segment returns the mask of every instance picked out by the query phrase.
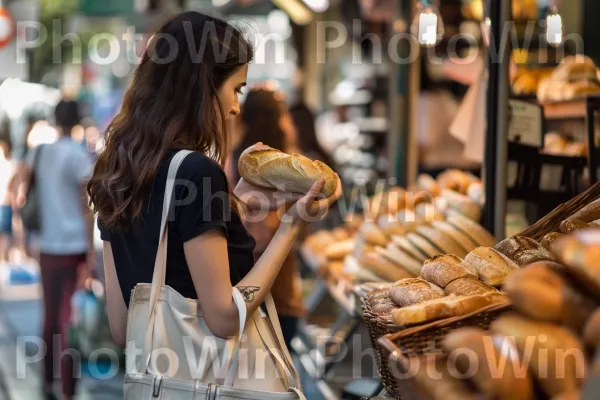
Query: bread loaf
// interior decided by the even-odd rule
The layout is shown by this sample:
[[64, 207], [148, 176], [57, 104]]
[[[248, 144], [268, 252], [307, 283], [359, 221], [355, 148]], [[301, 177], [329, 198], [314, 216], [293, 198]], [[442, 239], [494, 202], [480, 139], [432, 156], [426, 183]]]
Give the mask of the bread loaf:
[[321, 192], [328, 198], [335, 192], [337, 185], [337, 176], [327, 165], [319, 161], [313, 161], [299, 154], [289, 155], [261, 143], [257, 143], [247, 149], [241, 154], [238, 164], [240, 176], [254, 185], [288, 192], [307, 193], [315, 182], [322, 178], [326, 181]]
[[381, 255], [373, 251], [364, 253], [359, 259], [359, 263], [362, 267], [371, 271], [387, 281], [392, 282], [405, 278], [414, 276], [408, 271], [391, 262]]
[[407, 231], [414, 231], [415, 227], [420, 225], [424, 223], [414, 212], [414, 211], [409, 209], [405, 209], [400, 211], [397, 215], [398, 217], [398, 221], [405, 227]]
[[468, 197], [462, 194], [452, 190], [443, 189], [440, 195], [447, 200], [450, 207], [456, 210], [461, 214], [473, 220], [478, 221], [481, 216], [481, 208], [480, 204], [476, 203]]
[[404, 251], [416, 260], [422, 263], [428, 259], [428, 256], [426, 255], [404, 236], [394, 235], [392, 238], [392, 242], [400, 249]]
[[508, 304], [508, 298], [500, 293], [488, 293], [483, 295], [465, 296], [448, 296], [423, 302], [418, 304], [392, 310], [392, 321], [396, 324], [404, 326], [411, 325], [415, 325], [446, 318], [468, 314], [494, 304]]
[[597, 80], [597, 68], [592, 59], [579, 53], [578, 55], [570, 56], [564, 58], [561, 63], [552, 73], [551, 79], [554, 81], [560, 81], [575, 82], [585, 80]]
[[581, 209], [573, 214], [567, 219], [574, 219], [589, 223], [595, 220], [600, 219], [600, 199], [598, 199], [585, 206]]
[[554, 253], [559, 260], [578, 281], [585, 286], [589, 293], [600, 300], [600, 230], [594, 229], [580, 231], [555, 242], [553, 248]]
[[361, 226], [359, 230], [359, 234], [364, 240], [368, 244], [376, 246], [386, 246], [390, 240], [387, 235], [383, 232], [379, 226], [372, 222], [366, 221]]
[[[457, 354], [466, 353], [474, 355], [476, 359], [461, 357], [456, 358], [456, 365], [460, 372], [474, 371], [474, 374], [471, 379], [477, 387], [479, 392], [484, 394], [486, 398], [500, 400], [531, 400], [535, 398], [531, 377], [525, 368], [519, 368], [523, 363], [516, 348], [510, 341], [499, 335], [494, 336], [478, 328], [462, 328], [450, 332], [443, 340], [442, 347], [449, 354]], [[473, 364], [478, 367], [472, 371]]]
[[455, 280], [451, 282], [445, 287], [444, 291], [446, 295], [452, 295], [463, 296], [483, 294], [491, 292], [497, 292], [497, 289], [494, 288], [475, 278], [471, 277], [463, 277]]
[[515, 271], [506, 279], [503, 288], [510, 298], [514, 308], [522, 314], [536, 320], [562, 324], [580, 333], [596, 306], [594, 302], [579, 292], [549, 267], [540, 262]]
[[405, 237], [415, 246], [423, 253], [428, 257], [426, 258], [432, 258], [442, 253], [442, 251], [433, 245], [428, 241], [421, 236], [415, 233], [406, 233]]
[[331, 233], [335, 239], [335, 240], [340, 241], [346, 240], [351, 238], [351, 236], [347, 229], [343, 227], [337, 227], [331, 231]]
[[364, 216], [360, 214], [354, 213], [348, 213], [344, 219], [345, 226], [349, 231], [353, 233], [357, 231], [360, 227], [364, 220]]
[[550, 397], [556, 396], [566, 392], [577, 391], [581, 385], [586, 375], [586, 364], [582, 344], [574, 335], [567, 330], [556, 325], [533, 321], [515, 314], [505, 314], [491, 324], [491, 331], [513, 339], [521, 355], [529, 354], [529, 369], [538, 380], [545, 393]]
[[552, 247], [555, 241], [556, 241], [567, 236], [563, 234], [558, 232], [552, 232], [545, 235], [541, 243], [543, 247], [550, 251], [552, 251]]
[[540, 244], [529, 238], [521, 236], [514, 236], [504, 240], [494, 247], [496, 250], [515, 262], [520, 267], [539, 261], [556, 260], [554, 256]]
[[481, 246], [493, 247], [496, 243], [496, 241], [492, 235], [479, 224], [463, 216], [456, 215], [447, 219], [447, 223], [448, 222], [470, 237], [478, 244]]
[[433, 221], [430, 225], [434, 228], [451, 238], [459, 244], [464, 252], [464, 254], [460, 257], [463, 257], [478, 246], [470, 237], [462, 232], [451, 224], [445, 221]]
[[420, 274], [422, 263], [418, 261], [413, 258], [408, 254], [397, 247], [391, 242], [386, 248], [377, 247], [376, 250], [378, 253], [385, 257], [391, 262], [401, 267], [408, 272], [413, 276], [419, 276]]
[[440, 298], [445, 296], [444, 291], [440, 288], [420, 278], [408, 278], [397, 281], [389, 290], [389, 295], [392, 300], [397, 306], [402, 307], [408, 306], [420, 303], [424, 301]]
[[450, 169], [438, 175], [437, 180], [439, 184], [442, 189], [447, 189], [455, 191], [459, 193], [465, 193], [468, 187], [471, 182], [470, 178], [463, 172], [459, 170], [455, 169]]
[[372, 312], [378, 315], [386, 314], [390, 314], [391, 310], [397, 307], [390, 297], [388, 289], [378, 289], [368, 293], [365, 297], [370, 307]]
[[462, 257], [466, 256], [467, 252], [450, 236], [436, 229], [426, 225], [423, 225], [416, 228], [416, 232], [425, 238], [439, 249], [440, 249], [442, 253], [448, 254], [452, 254], [462, 258]]
[[445, 216], [443, 212], [435, 208], [434, 202], [424, 202], [419, 204], [415, 208], [415, 213], [419, 219], [425, 222], [438, 221], [445, 220]]
[[417, 178], [417, 188], [424, 190], [430, 193], [434, 196], [439, 196], [440, 188], [438, 182], [434, 178], [427, 174], [420, 174]]
[[459, 278], [470, 277], [477, 278], [468, 269], [464, 267], [460, 258], [452, 255], [439, 255], [430, 260], [426, 261], [421, 270], [421, 274], [426, 280], [435, 284], [440, 287], [444, 288], [451, 282]]
[[378, 225], [386, 236], [390, 237], [393, 235], [404, 235], [406, 232], [406, 228], [398, 222], [397, 215], [386, 214], [378, 217], [377, 222]]
[[344, 258], [348, 255], [352, 253], [355, 245], [355, 239], [349, 239], [343, 241], [337, 242], [330, 245], [324, 250], [324, 255], [330, 260], [340, 260]]
[[559, 228], [562, 233], [567, 234], [571, 233], [575, 231], [584, 229], [592, 227], [591, 225], [587, 223], [574, 218], [570, 218], [561, 222], [560, 226]]
[[494, 286], [501, 285], [512, 271], [519, 268], [517, 264], [492, 248], [486, 247], [480, 247], [475, 249], [466, 256], [464, 260], [464, 264], [468, 265], [476, 270], [480, 279], [489, 285]]
[[369, 203], [366, 208], [365, 214], [369, 219], [374, 219], [383, 214], [396, 214], [401, 210], [405, 208], [407, 193], [403, 188], [398, 187], [394, 187], [386, 191], [378, 193], [370, 199]]

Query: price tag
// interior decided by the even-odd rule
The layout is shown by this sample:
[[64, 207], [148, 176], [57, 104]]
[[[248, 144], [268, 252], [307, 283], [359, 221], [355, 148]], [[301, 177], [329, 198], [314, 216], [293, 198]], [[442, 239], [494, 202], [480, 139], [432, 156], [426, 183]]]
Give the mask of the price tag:
[[509, 102], [510, 114], [509, 119], [508, 140], [514, 142], [537, 147], [543, 147], [543, 110], [540, 105], [518, 100], [511, 99]]

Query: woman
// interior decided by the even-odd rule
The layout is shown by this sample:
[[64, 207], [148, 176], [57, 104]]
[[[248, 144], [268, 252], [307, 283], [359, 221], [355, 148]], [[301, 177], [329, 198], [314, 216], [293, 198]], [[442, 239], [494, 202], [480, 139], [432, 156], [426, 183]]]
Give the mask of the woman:
[[[255, 89], [248, 94], [243, 106], [241, 115], [242, 123], [243, 137], [238, 147], [234, 152], [233, 163], [236, 165], [243, 150], [255, 143], [260, 142], [272, 147], [288, 152], [293, 151], [293, 133], [285, 133], [286, 127], [283, 115], [285, 106], [275, 92], [265, 89]], [[298, 318], [304, 316], [301, 281], [295, 254], [291, 253], [285, 260], [272, 289], [272, 294], [278, 313], [286, 346], [291, 350], [291, 342], [297, 331]], [[249, 218], [244, 224], [256, 241], [255, 258], [257, 259], [264, 253], [276, 232], [280, 223], [277, 212], [272, 212], [265, 218]], [[235, 179], [240, 179], [237, 175]]]
[[[158, 241], [162, 202], [169, 163], [178, 149], [194, 150], [182, 164], [177, 175], [178, 183], [174, 192], [174, 206], [168, 225], [169, 232], [166, 284], [185, 297], [198, 300], [207, 326], [215, 336], [226, 338], [235, 335], [238, 329], [238, 311], [232, 298], [232, 285], [244, 294], [249, 316], [255, 312], [268, 294], [303, 223], [299, 215], [311, 215], [330, 206], [340, 197], [341, 185], [331, 198], [314, 201], [324, 183], [318, 181], [306, 196], [283, 194], [255, 187], [242, 180], [233, 192], [229, 189], [223, 168], [227, 155], [227, 120], [240, 112], [238, 96], [245, 84], [252, 49], [241, 33], [223, 21], [194, 12], [186, 12], [169, 21], [151, 41], [125, 95], [121, 110], [109, 126], [105, 150], [99, 157], [88, 190], [93, 207], [97, 212], [103, 241], [107, 297], [110, 328], [116, 342], [123, 345], [125, 341], [128, 303], [131, 291], [137, 283], [151, 283]], [[289, 201], [294, 203], [261, 258], [254, 264], [253, 253], [255, 242], [243, 226], [239, 213], [240, 208], [268, 207], [274, 211]], [[206, 36], [212, 44], [206, 46]]]

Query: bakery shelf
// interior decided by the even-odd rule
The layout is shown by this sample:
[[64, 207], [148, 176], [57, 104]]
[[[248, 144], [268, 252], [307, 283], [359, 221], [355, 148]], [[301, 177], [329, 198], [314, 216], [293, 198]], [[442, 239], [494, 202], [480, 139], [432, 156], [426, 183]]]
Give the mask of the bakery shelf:
[[565, 101], [543, 103], [542, 105], [544, 109], [544, 114], [546, 118], [551, 120], [566, 119], [578, 119], [585, 118], [587, 114], [587, 105], [589, 101], [596, 101], [600, 99], [600, 96], [591, 96], [586, 98], [582, 98]]

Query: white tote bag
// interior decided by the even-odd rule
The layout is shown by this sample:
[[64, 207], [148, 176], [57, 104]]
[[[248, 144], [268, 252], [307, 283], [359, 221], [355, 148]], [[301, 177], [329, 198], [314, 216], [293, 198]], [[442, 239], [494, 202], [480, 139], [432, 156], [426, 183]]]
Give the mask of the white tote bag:
[[173, 400], [240, 400], [248, 399], [275, 400], [306, 399], [301, 391], [299, 378], [284, 342], [272, 297], [268, 295], [265, 301], [267, 313], [257, 310], [252, 316], [247, 316], [247, 309], [241, 293], [234, 287], [233, 298], [239, 311], [239, 335], [227, 340], [216, 337], [210, 331], [203, 318], [201, 308], [197, 300], [185, 298], [173, 289], [165, 285], [168, 233], [167, 222], [177, 169], [190, 152], [181, 150], [176, 154], [170, 164], [164, 198], [160, 236], [153, 276], [152, 284], [139, 284], [133, 289], [128, 313], [125, 386], [124, 395], [126, 400], [166, 399]]

